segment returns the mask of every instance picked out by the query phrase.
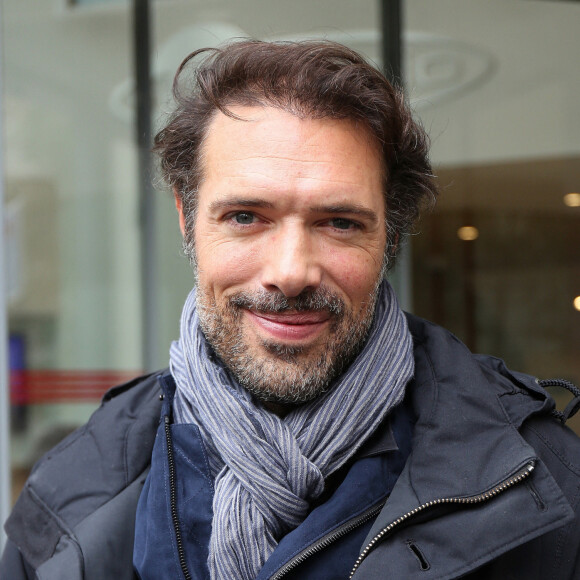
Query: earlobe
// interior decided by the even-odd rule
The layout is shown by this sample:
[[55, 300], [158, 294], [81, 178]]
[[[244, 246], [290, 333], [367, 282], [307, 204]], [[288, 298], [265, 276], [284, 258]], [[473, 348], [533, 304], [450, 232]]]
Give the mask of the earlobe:
[[183, 211], [182, 200], [180, 196], [174, 188], [174, 196], [175, 204], [178, 214], [179, 220], [179, 224], [182, 235], [185, 237], [185, 217]]

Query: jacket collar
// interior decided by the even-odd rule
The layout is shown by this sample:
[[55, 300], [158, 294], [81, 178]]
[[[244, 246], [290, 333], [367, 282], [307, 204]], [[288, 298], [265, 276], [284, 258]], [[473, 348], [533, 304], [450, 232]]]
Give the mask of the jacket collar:
[[[539, 513], [517, 513], [510, 511], [522, 509], [532, 495], [520, 487], [524, 497], [511, 492], [511, 501], [502, 506], [502, 515], [491, 522], [481, 517], [470, 517], [468, 529], [462, 529], [465, 563], [482, 562], [540, 534], [570, 521], [573, 513], [553, 479], [544, 467], [536, 464], [536, 452], [521, 436], [517, 429], [529, 416], [553, 409], [553, 401], [530, 377], [509, 372], [500, 360], [481, 357], [474, 357], [460, 341], [443, 329], [409, 315], [408, 320], [415, 344], [415, 378], [407, 388], [417, 418], [411, 455], [389, 499], [364, 542], [363, 547], [393, 522], [421, 506], [450, 498], [470, 498], [488, 492], [507, 480], [528, 464], [535, 464], [534, 485], [540, 487], [543, 500], [552, 504], [552, 509]], [[462, 510], [455, 510], [456, 525], [441, 526], [440, 509], [421, 509], [421, 525], [413, 528], [413, 535], [429, 534], [429, 523], [435, 522], [437, 545], [455, 550], [458, 543], [457, 531]], [[462, 559], [447, 558], [446, 571], [429, 577], [454, 577], [449, 570]], [[517, 526], [500, 523], [506, 517], [518, 522]], [[389, 552], [390, 544], [387, 540], [379, 551]], [[389, 561], [400, 557], [390, 554]], [[410, 527], [413, 523], [412, 516], [407, 522]]]
[[[525, 394], [525, 387], [492, 367], [482, 365], [482, 359], [474, 359], [465, 346], [447, 331], [429, 323], [414, 320], [411, 327], [415, 342], [416, 375], [409, 389], [417, 420], [412, 454], [408, 466], [410, 479], [421, 503], [441, 497], [460, 497], [478, 494], [502, 482], [525, 464], [535, 458], [535, 452], [522, 438], [514, 427], [519, 427], [526, 417], [545, 408], [548, 396], [544, 393]], [[525, 398], [528, 403], [525, 407], [518, 404], [520, 398]]]

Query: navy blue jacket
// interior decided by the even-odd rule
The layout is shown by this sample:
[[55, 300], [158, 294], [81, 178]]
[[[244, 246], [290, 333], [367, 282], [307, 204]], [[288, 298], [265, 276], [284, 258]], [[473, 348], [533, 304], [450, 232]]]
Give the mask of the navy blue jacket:
[[[580, 540], [580, 439], [552, 416], [554, 402], [532, 377], [508, 371], [500, 360], [472, 355], [457, 339], [442, 329], [413, 317], [408, 318], [415, 345], [416, 374], [408, 389], [407, 407], [415, 421], [412, 441], [397, 441], [397, 448], [358, 458], [324, 503], [312, 510], [310, 528], [294, 530], [299, 537], [281, 540], [278, 561], [268, 562], [259, 578], [274, 577], [283, 562], [296, 564], [284, 578], [338, 578], [333, 562], [347, 558], [355, 580], [383, 578], [558, 579], [580, 578], [579, 546]], [[7, 523], [8, 542], [0, 567], [0, 579], [32, 578], [70, 580], [133, 579], [133, 545], [137, 504], [148, 473], [162, 406], [160, 381], [153, 375], [111, 390], [87, 425], [61, 443], [36, 466]], [[369, 489], [379, 496], [390, 486], [381, 477], [397, 471], [392, 459], [410, 443], [410, 454], [384, 505], [371, 514], [371, 519], [324, 547], [316, 542], [329, 531], [314, 514], [325, 512], [330, 528], [355, 519]], [[190, 435], [183, 440], [174, 437], [173, 447], [181, 462], [203, 472], [199, 457], [190, 457]], [[209, 523], [207, 510], [204, 524], [190, 532], [187, 521], [181, 521], [184, 534], [199, 534], [202, 565], [190, 561], [190, 567], [202, 573]], [[156, 549], [151, 545], [142, 550], [137, 541], [135, 561], [145, 561]], [[164, 577], [181, 578], [178, 563], [172, 560]], [[179, 497], [188, 499], [194, 513], [196, 491], [180, 490]], [[404, 433], [406, 422], [393, 417], [393, 434]], [[200, 490], [200, 505], [207, 505], [210, 482]], [[357, 557], [351, 553], [352, 543], [360, 543]], [[309, 553], [307, 543], [322, 549]], [[159, 557], [167, 558], [167, 548]]]

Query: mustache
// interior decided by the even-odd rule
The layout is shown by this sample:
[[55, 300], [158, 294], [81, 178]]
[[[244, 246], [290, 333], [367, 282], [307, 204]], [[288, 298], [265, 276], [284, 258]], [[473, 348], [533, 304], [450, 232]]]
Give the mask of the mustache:
[[247, 309], [262, 313], [278, 313], [291, 311], [295, 312], [318, 311], [325, 311], [335, 316], [339, 316], [344, 312], [345, 306], [344, 301], [337, 295], [325, 287], [320, 287], [312, 291], [305, 291], [295, 297], [289, 298], [280, 292], [273, 292], [265, 290], [260, 290], [253, 292], [239, 292], [230, 297], [229, 302], [234, 307]]

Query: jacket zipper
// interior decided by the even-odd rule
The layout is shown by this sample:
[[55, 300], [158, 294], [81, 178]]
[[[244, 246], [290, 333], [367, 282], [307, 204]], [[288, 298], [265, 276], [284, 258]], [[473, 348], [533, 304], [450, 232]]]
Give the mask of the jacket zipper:
[[374, 517], [380, 512], [387, 500], [385, 499], [367, 510], [358, 516], [352, 519], [321, 538], [304, 550], [298, 554], [281, 567], [274, 575], [270, 577], [270, 580], [279, 580], [289, 572], [311, 556], [324, 549], [332, 543]]
[[[529, 462], [517, 473], [488, 491], [474, 496], [442, 498], [425, 503], [402, 516], [381, 530], [366, 546], [355, 563], [348, 579], [350, 579], [373, 548], [382, 538], [394, 528], [416, 514], [436, 505], [453, 503], [458, 504], [471, 504], [482, 503], [491, 499], [500, 493], [510, 488], [530, 476], [534, 468], [534, 462]], [[385, 499], [314, 543], [289, 561], [272, 576], [269, 580], [279, 580], [289, 572], [308, 558], [327, 547], [331, 544], [378, 514], [386, 503]], [[191, 580], [191, 576], [187, 568], [182, 538], [177, 512], [176, 489], [176, 477], [169, 417], [165, 416], [165, 430], [168, 454], [169, 479], [170, 487], [170, 508], [176, 539], [179, 561], [185, 580]]]
[[191, 580], [191, 576], [187, 568], [181, 532], [178, 518], [176, 492], [176, 476], [171, 433], [170, 428], [170, 420], [168, 416], [164, 416], [168, 464], [169, 472], [170, 496], [170, 507], [176, 540], [179, 561], [183, 575], [186, 580]]
[[363, 561], [377, 543], [397, 526], [416, 514], [436, 505], [447, 504], [471, 504], [482, 503], [487, 501], [517, 484], [529, 477], [534, 469], [534, 461], [528, 463], [520, 470], [508, 479], [494, 487], [488, 491], [474, 496], [464, 497], [456, 497], [444, 498], [433, 500], [421, 505], [397, 519], [387, 526], [382, 529], [365, 547], [356, 561], [349, 577], [351, 579]]

